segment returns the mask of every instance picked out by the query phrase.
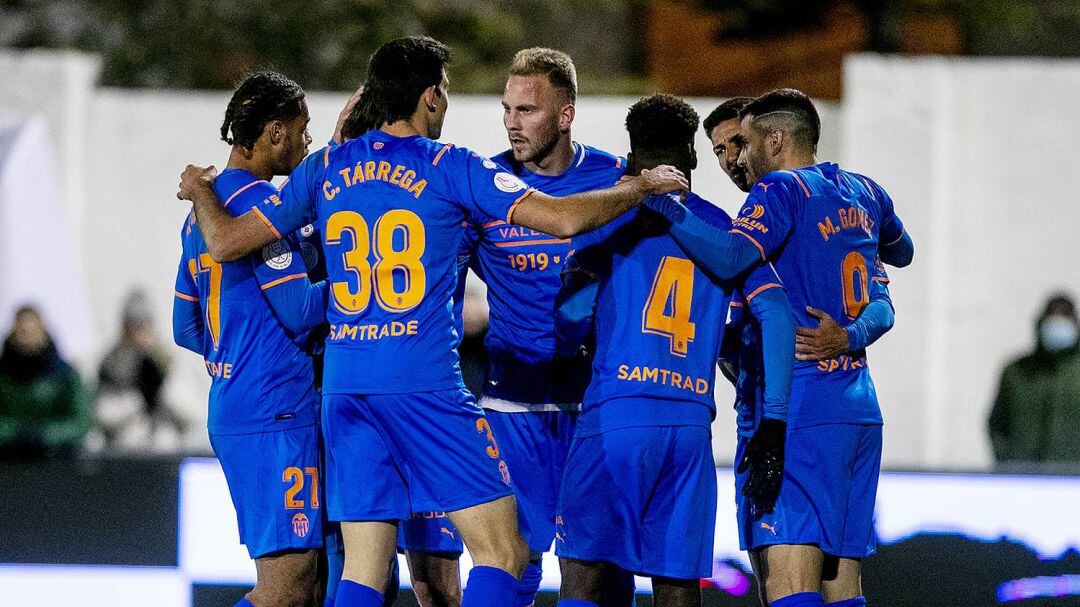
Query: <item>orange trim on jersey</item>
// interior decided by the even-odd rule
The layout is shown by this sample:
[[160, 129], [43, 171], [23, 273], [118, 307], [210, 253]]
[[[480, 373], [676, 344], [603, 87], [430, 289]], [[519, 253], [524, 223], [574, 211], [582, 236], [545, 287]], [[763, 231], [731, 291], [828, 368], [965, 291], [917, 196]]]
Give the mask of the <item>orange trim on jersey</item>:
[[544, 239], [540, 240], [515, 242], [507, 242], [493, 243], [495, 247], [514, 247], [534, 245], [553, 244], [566, 244], [571, 241], [568, 239]]
[[888, 284], [890, 283], [890, 279], [889, 278], [874, 276], [871, 280], [873, 281], [880, 282], [884, 284]]
[[452, 144], [446, 144], [437, 154], [433, 160], [432, 163], [433, 166], [437, 166], [442, 157], [449, 148], [452, 147]]
[[506, 222], [501, 220], [496, 220], [481, 225], [481, 229], [485, 229], [487, 228], [506, 224]]
[[328, 167], [329, 165], [329, 154], [331, 149], [330, 145], [325, 148], [324, 157], [324, 167]]
[[199, 302], [199, 298], [185, 294], [175, 290], [175, 296], [181, 299], [192, 302]]
[[729, 305], [729, 307], [743, 307], [744, 304], [741, 302], [732, 301]]
[[622, 166], [622, 157], [617, 157], [615, 168], [621, 168]]
[[792, 171], [791, 173], [802, 188], [807, 198], [812, 197], [807, 187], [797, 173]]
[[530, 188], [523, 194], [518, 198], [515, 201], [508, 210], [506, 219], [506, 223], [512, 223], [512, 218], [515, 211], [520, 204], [529, 196], [538, 190]]
[[901, 234], [898, 238], [891, 242], [884, 244], [885, 247], [891, 246], [901, 241], [903, 238], [906, 232], [906, 228], [901, 230]]
[[748, 234], [739, 230], [733, 230], [735, 229], [729, 231], [740, 235], [750, 240], [759, 251], [763, 261], [766, 260], [766, 255], [764, 250], [762, 246], [758, 241]]
[[280, 239], [282, 238], [278, 231], [266, 216], [256, 207], [252, 207], [251, 211], [255, 213], [260, 220], [269, 228], [276, 238]]
[[235, 192], [224, 202], [223, 206], [227, 207], [231, 202], [234, 199], [240, 194], [250, 188], [256, 185], [261, 183], [265, 183], [269, 184], [269, 182], [262, 180], [257, 180], [259, 181], [254, 181], [246, 185], [239, 189]]
[[778, 283], [769, 283], [760, 287], [751, 293], [745, 298], [747, 302], [751, 301], [757, 295], [766, 290], [773, 288], [778, 288], [782, 286]]
[[280, 278], [270, 282], [262, 286], [260, 290], [266, 290], [273, 287], [284, 283], [293, 280], [301, 278], [307, 278], [307, 273], [299, 273]]

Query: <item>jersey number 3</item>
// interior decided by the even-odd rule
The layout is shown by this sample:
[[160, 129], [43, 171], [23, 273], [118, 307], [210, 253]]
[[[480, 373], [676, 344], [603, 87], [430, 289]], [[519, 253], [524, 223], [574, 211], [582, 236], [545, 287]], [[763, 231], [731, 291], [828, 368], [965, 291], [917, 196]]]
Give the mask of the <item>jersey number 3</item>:
[[[352, 247], [341, 255], [345, 271], [355, 276], [356, 290], [346, 281], [332, 282], [331, 288], [335, 305], [342, 313], [359, 314], [369, 306], [373, 290], [380, 307], [389, 312], [398, 313], [410, 310], [421, 302], [426, 291], [426, 271], [420, 260], [426, 249], [426, 230], [419, 216], [409, 210], [395, 209], [383, 214], [374, 224], [374, 239], [364, 218], [354, 211], [341, 211], [329, 216], [326, 227], [326, 244], [331, 247], [340, 245], [345, 234], [352, 240]], [[396, 234], [401, 234], [403, 246], [400, 250], [393, 247]], [[396, 270], [402, 278], [402, 290], [397, 290], [394, 279]], [[375, 260], [373, 264], [368, 258], [373, 249]]]
[[657, 271], [643, 311], [642, 332], [668, 337], [670, 344], [670, 351], [674, 356], [683, 357], [687, 356], [688, 346], [695, 338], [695, 325], [690, 319], [690, 312], [694, 281], [694, 264], [686, 259], [668, 256], [662, 259]]

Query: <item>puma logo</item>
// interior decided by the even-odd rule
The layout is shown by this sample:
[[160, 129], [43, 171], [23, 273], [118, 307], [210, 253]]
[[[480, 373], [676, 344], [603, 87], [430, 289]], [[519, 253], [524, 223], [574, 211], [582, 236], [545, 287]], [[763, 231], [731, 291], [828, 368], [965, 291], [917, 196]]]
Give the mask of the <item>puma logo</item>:
[[453, 532], [444, 527], [441, 527], [439, 532], [447, 534], [451, 539], [455, 539], [455, 536]]
[[779, 524], [775, 522], [771, 525], [764, 522], [760, 523], [760, 527], [771, 532], [775, 536], [778, 534], [775, 528]]

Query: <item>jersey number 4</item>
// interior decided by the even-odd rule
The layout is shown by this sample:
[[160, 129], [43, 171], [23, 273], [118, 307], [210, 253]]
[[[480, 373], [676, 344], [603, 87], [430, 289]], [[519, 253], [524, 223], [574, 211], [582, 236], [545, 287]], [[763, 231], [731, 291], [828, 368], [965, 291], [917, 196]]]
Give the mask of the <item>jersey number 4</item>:
[[687, 356], [688, 346], [695, 338], [695, 325], [690, 319], [690, 312], [694, 282], [694, 264], [686, 259], [668, 256], [663, 258], [658, 268], [642, 314], [642, 332], [668, 337], [670, 344], [670, 351], [674, 356], [683, 357]]
[[[374, 224], [374, 239], [365, 219], [355, 211], [340, 211], [330, 216], [327, 220], [325, 242], [330, 247], [341, 245], [343, 236], [348, 235], [353, 246], [341, 254], [345, 271], [355, 276], [356, 289], [347, 281], [332, 282], [331, 287], [334, 304], [342, 313], [359, 314], [369, 306], [373, 290], [380, 307], [389, 312], [398, 313], [410, 310], [421, 302], [426, 291], [426, 271], [420, 260], [426, 249], [426, 230], [419, 216], [409, 210], [395, 209], [383, 214]], [[402, 278], [402, 290], [397, 290], [394, 279], [396, 271]], [[394, 248], [395, 237], [398, 233], [402, 236], [403, 248]], [[374, 264], [368, 257], [374, 252]]]

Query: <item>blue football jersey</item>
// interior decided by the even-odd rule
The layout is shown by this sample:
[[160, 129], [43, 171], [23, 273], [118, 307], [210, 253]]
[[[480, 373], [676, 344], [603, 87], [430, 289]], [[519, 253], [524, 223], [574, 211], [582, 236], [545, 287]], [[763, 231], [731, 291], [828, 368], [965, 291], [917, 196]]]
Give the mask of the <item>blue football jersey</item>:
[[[888, 281], [876, 266], [878, 244], [883, 234], [894, 240], [903, 233], [903, 224], [894, 212], [892, 201], [879, 186], [863, 176], [841, 170], [836, 164], [826, 163], [801, 169], [768, 173], [755, 185], [734, 223], [734, 230], [749, 238], [774, 265], [786, 289], [799, 326], [817, 326], [818, 321], [806, 313], [807, 305], [823, 310], [842, 326], [852, 323], [869, 302], [874, 282]], [[788, 425], [793, 427], [830, 423], [881, 423], [881, 415], [864, 350], [827, 361], [795, 363]]]
[[[583, 402], [578, 431], [586, 433], [628, 426], [709, 425], [716, 412], [713, 392], [717, 361], [733, 287], [713, 281], [687, 258], [676, 242], [664, 230], [663, 223], [642, 212], [638, 218], [613, 222], [615, 229], [600, 242], [574, 252], [565, 271], [586, 271], [601, 278], [595, 309], [595, 349], [591, 380]], [[724, 211], [691, 193], [684, 202], [699, 217], [727, 230], [732, 222]], [[756, 291], [782, 286], [768, 264], [755, 269], [747, 279], [744, 287]]]
[[[553, 307], [560, 285], [560, 272], [570, 248], [570, 241], [506, 223], [505, 218], [479, 214], [472, 217], [463, 244], [462, 254], [469, 258], [470, 265], [488, 287], [489, 328], [484, 341], [489, 361], [484, 391], [487, 396], [516, 403], [537, 404], [579, 403], [588, 380], [588, 367], [585, 363], [581, 369], [560, 368], [555, 378], [550, 368], [555, 349]], [[491, 159], [530, 186], [553, 196], [563, 196], [613, 186], [626, 171], [623, 158], [574, 142], [574, 162], [564, 173], [556, 176], [537, 175], [516, 162], [510, 150]]]
[[[202, 352], [207, 370], [212, 379], [209, 397], [208, 428], [214, 434], [235, 434], [300, 426], [314, 423], [317, 418], [317, 400], [311, 360], [305, 349], [307, 334], [291, 335], [275, 315], [263, 292], [294, 280], [308, 280], [299, 235], [290, 234], [247, 258], [223, 264], [214, 263], [192, 213], [182, 229], [182, 255], [176, 282], [176, 297], [199, 303], [203, 320]], [[277, 199], [277, 188], [244, 170], [225, 169], [214, 182], [214, 190], [234, 217], [271, 199]]]
[[398, 137], [376, 130], [336, 147], [327, 147], [304, 160], [281, 189], [281, 198], [264, 203], [254, 210], [275, 233], [289, 232], [312, 221], [322, 236], [330, 290], [323, 392], [331, 394], [386, 394], [451, 389], [463, 386], [456, 349], [459, 338], [454, 319], [452, 297], [457, 278], [457, 255], [467, 217], [480, 214], [510, 222], [515, 205], [534, 191], [516, 176], [471, 151], [418, 136]]

